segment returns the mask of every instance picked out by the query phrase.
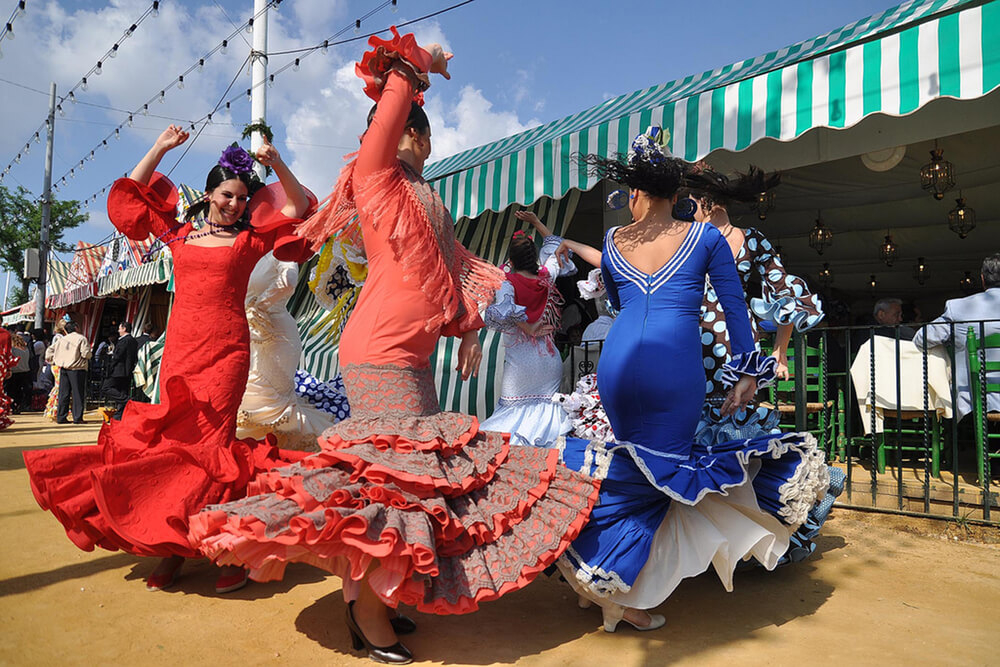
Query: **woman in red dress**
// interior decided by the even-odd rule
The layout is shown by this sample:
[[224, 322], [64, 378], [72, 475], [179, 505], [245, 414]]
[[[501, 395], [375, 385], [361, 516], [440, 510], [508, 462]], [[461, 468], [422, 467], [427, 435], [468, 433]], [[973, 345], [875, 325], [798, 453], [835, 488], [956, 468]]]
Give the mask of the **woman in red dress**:
[[[250, 199], [252, 158], [243, 150], [231, 146], [208, 175], [205, 199], [188, 210], [188, 221], [182, 225], [176, 219], [177, 188], [154, 170], [164, 155], [187, 140], [188, 133], [170, 125], [128, 177], [115, 182], [108, 197], [108, 214], [115, 227], [131, 239], [144, 240], [151, 234], [170, 247], [174, 262], [175, 293], [161, 364], [161, 404], [127, 403], [122, 419], [103, 425], [96, 445], [24, 452], [24, 457], [35, 499], [62, 523], [72, 541], [84, 551], [99, 547], [164, 558], [147, 580], [147, 589], [156, 590], [172, 585], [185, 558], [199, 556], [187, 541], [188, 517], [207, 505], [242, 497], [254, 474], [302, 455], [279, 450], [270, 443], [235, 438], [237, 410], [248, 378], [249, 336], [244, 307], [248, 278], [257, 261], [272, 248], [285, 259], [299, 259], [306, 249], [304, 241], [290, 233], [310, 204], [306, 193], [269, 141], [258, 151], [258, 160], [275, 170], [281, 185], [262, 188]], [[237, 589], [246, 583], [246, 572], [229, 567], [215, 584], [218, 593]], [[203, 218], [200, 231], [191, 223]]]
[[414, 97], [427, 86], [427, 72], [446, 74], [446, 56], [436, 44], [426, 51], [396, 32], [391, 42], [375, 38], [358, 69], [378, 105], [356, 159], [345, 167], [327, 206], [298, 230], [319, 245], [332, 236], [364, 244], [369, 274], [341, 338], [339, 353], [352, 414], [320, 437], [321, 451], [296, 464], [257, 477], [246, 499], [207, 509], [191, 519], [192, 540], [200, 540], [202, 552], [221, 563], [247, 565], [254, 579], [280, 579], [287, 562], [307, 562], [341, 576], [347, 605], [346, 617], [354, 645], [378, 662], [405, 663], [413, 658], [395, 635], [415, 629], [413, 622], [386, 611], [400, 603], [438, 614], [474, 612], [479, 603], [522, 588], [557, 558], [585, 523], [596, 498], [598, 483], [560, 465], [557, 450], [510, 446], [508, 434], [480, 430], [475, 416], [440, 411], [429, 360], [441, 336], [461, 337], [458, 366], [465, 380], [478, 369], [481, 355], [477, 331], [483, 324], [479, 313], [503, 281], [503, 273], [470, 253], [454, 239], [453, 221], [435, 190], [420, 175], [431, 148], [429, 122]]
[[17, 359], [12, 352], [12, 336], [6, 328], [0, 326], [0, 431], [14, 423], [10, 416], [11, 412], [12, 400], [4, 391], [4, 385], [7, 379], [11, 374], [11, 370], [17, 363]]

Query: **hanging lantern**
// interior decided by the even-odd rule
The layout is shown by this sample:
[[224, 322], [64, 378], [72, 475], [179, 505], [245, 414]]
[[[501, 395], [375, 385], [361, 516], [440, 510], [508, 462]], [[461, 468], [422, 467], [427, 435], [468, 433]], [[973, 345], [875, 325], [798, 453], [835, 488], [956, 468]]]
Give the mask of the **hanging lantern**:
[[970, 271], [965, 271], [964, 276], [959, 282], [959, 288], [964, 294], [969, 295], [976, 292], [976, 286]]
[[914, 268], [914, 277], [921, 286], [926, 283], [930, 276], [929, 270], [924, 257], [918, 257], [917, 263]]
[[959, 235], [959, 238], [965, 239], [970, 231], [976, 226], [976, 217], [975, 210], [966, 205], [964, 198], [960, 196], [956, 201], [957, 206], [948, 213], [948, 223], [949, 229]]
[[932, 161], [921, 168], [920, 175], [922, 189], [930, 191], [936, 200], [940, 200], [944, 198], [944, 193], [951, 189], [955, 186], [954, 169], [953, 164], [943, 159], [943, 150], [936, 147], [930, 152]]
[[871, 274], [869, 279], [868, 286], [870, 291], [874, 294], [877, 287], [877, 283], [875, 274]]
[[884, 241], [880, 248], [880, 258], [888, 267], [892, 266], [896, 258], [897, 252], [897, 247], [894, 243], [891, 234], [887, 234]]
[[757, 213], [759, 220], [764, 221], [768, 212], [774, 208], [775, 195], [773, 191], [767, 191], [759, 193], [756, 203], [751, 204], [751, 209]]
[[833, 281], [833, 275], [828, 263], [824, 263], [821, 270], [818, 273], [817, 277], [820, 284], [823, 288], [829, 288]]
[[815, 249], [818, 254], [822, 255], [825, 248], [832, 245], [833, 234], [832, 230], [828, 229], [818, 213], [814, 228], [810, 232], [808, 242], [809, 246]]

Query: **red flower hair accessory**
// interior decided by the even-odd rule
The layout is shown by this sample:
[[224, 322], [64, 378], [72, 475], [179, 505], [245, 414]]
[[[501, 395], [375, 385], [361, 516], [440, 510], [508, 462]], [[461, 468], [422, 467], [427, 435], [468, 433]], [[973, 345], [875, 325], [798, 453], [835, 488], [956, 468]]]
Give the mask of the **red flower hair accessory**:
[[[415, 37], [412, 32], [401, 36], [395, 26], [391, 26], [392, 39], [386, 40], [373, 35], [368, 39], [372, 50], [363, 54], [362, 61], [356, 64], [356, 74], [365, 81], [365, 94], [375, 101], [379, 101], [389, 71], [395, 62], [400, 61], [412, 69], [417, 78], [429, 72], [432, 62], [432, 56], [417, 44]], [[417, 89], [414, 93], [420, 93], [423, 89]], [[422, 82], [423, 88], [427, 86], [426, 82]], [[422, 95], [418, 101], [422, 103]]]

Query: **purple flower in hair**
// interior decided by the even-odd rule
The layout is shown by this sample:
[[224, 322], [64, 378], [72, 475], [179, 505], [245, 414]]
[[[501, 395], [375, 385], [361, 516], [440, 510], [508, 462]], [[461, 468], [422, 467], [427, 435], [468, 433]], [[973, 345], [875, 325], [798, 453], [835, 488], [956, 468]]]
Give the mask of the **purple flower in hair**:
[[246, 151], [238, 145], [234, 144], [224, 150], [219, 160], [218, 164], [238, 174], [248, 173], [252, 170], [254, 163], [253, 157]]

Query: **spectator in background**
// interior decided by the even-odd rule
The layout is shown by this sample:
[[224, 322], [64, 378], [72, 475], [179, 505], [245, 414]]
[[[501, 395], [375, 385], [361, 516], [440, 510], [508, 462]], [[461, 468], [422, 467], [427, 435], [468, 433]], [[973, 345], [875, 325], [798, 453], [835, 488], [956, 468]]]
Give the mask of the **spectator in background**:
[[156, 339], [158, 336], [156, 335], [155, 326], [150, 320], [143, 325], [142, 334], [135, 338], [136, 340], [138, 348], [142, 348], [149, 342]]
[[89, 362], [92, 355], [90, 344], [83, 335], [79, 334], [75, 323], [69, 321], [65, 326], [66, 334], [54, 345], [53, 364], [61, 369], [60, 376], [56, 423], [66, 423], [71, 401], [72, 400], [73, 423], [83, 423], [86, 393], [86, 386]]
[[[955, 380], [958, 392], [957, 416], [960, 420], [973, 411], [967, 353], [967, 339], [968, 329], [971, 325], [979, 337], [1000, 333], [1000, 253], [993, 253], [982, 262], [981, 277], [984, 291], [973, 295], [947, 301], [943, 314], [919, 331], [912, 340], [920, 350], [925, 340], [928, 348], [939, 346], [953, 346], [955, 353]], [[1000, 411], [1000, 394], [992, 392], [987, 395], [987, 408], [989, 412]], [[991, 377], [989, 381], [996, 382], [1000, 379]], [[991, 355], [989, 360], [997, 360]]]
[[137, 362], [138, 342], [131, 334], [131, 323], [124, 321], [119, 324], [118, 331], [119, 336], [111, 354], [106, 362], [105, 375], [101, 388], [103, 397], [115, 405], [113, 417], [119, 420], [125, 404], [129, 398], [132, 375]]
[[916, 331], [911, 327], [903, 324], [903, 312], [901, 298], [882, 298], [875, 303], [873, 310], [873, 316], [875, 323], [874, 329], [868, 329], [860, 331], [858, 337], [859, 342], [855, 349], [866, 343], [873, 331], [875, 336], [882, 336], [895, 339], [897, 327], [900, 340], [912, 340]]
[[14, 332], [11, 336], [11, 354], [16, 358], [16, 362], [10, 369], [11, 374], [6, 383], [6, 392], [13, 402], [12, 409], [14, 414], [18, 414], [30, 405], [30, 398], [26, 398], [26, 384], [30, 389], [30, 355], [24, 335], [19, 332]]

